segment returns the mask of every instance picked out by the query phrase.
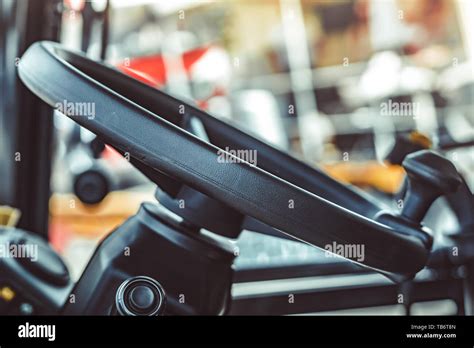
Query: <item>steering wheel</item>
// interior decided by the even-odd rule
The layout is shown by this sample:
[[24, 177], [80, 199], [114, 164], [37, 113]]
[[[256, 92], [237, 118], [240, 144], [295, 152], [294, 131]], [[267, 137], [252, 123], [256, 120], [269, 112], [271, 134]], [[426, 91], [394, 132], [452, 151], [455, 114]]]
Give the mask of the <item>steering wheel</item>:
[[[358, 192], [337, 182], [318, 170], [218, 119], [182, 101], [133, 79], [109, 66], [89, 59], [82, 54], [69, 51], [52, 42], [37, 42], [31, 46], [20, 60], [19, 75], [24, 84], [41, 99], [95, 134], [108, 144], [130, 155], [139, 169], [160, 186], [171, 192], [174, 184], [184, 184], [228, 206], [242, 214], [250, 216], [302, 241], [323, 248], [327, 245], [363, 245], [365, 250], [363, 262], [355, 256], [351, 260], [383, 272], [412, 275], [424, 267], [428, 259], [432, 242], [431, 236], [421, 224], [421, 220], [434, 199], [440, 195], [456, 188], [459, 175], [450, 162], [432, 152], [426, 151], [406, 159], [405, 165], [411, 184], [406, 204], [408, 210], [403, 210], [401, 215], [392, 215]], [[244, 161], [218, 161], [218, 155], [224, 153], [233, 158], [225, 149], [244, 149], [257, 150], [257, 166]], [[182, 128], [183, 118], [197, 117], [206, 129], [210, 141], [205, 141]], [[80, 110], [86, 103], [95, 106], [94, 115], [87, 115]]]

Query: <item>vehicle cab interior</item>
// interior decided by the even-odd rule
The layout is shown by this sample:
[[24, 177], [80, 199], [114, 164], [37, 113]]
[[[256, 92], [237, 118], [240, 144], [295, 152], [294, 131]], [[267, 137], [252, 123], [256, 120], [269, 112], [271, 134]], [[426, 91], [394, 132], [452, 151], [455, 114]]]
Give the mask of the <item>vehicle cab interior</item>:
[[189, 315], [326, 315], [465, 316], [474, 314], [474, 7], [469, 0], [346, 0], [204, 1], [120, 0], [0, 0], [0, 315], [138, 316]]

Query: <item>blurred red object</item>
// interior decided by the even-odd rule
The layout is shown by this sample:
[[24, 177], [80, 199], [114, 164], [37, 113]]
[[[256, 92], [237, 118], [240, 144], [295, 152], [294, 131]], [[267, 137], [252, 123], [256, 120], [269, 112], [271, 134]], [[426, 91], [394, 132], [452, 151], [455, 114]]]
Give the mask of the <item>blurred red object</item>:
[[[150, 56], [133, 58], [126, 62], [123, 62], [117, 66], [121, 71], [135, 78], [140, 81], [155, 87], [161, 87], [166, 84], [167, 74], [165, 67], [164, 59], [162, 55], [154, 55]], [[192, 66], [200, 60], [211, 48], [211, 46], [202, 47], [183, 53], [182, 58], [184, 68], [189, 78], [191, 78], [190, 73]]]
[[79, 12], [82, 11], [85, 5], [86, 0], [64, 0], [64, 5], [65, 3], [66, 8]]

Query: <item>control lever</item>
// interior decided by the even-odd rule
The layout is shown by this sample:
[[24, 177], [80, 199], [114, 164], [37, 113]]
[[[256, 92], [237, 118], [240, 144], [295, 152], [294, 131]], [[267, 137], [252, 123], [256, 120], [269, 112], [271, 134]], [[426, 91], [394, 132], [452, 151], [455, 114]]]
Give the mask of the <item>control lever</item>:
[[450, 161], [430, 150], [422, 150], [406, 156], [402, 164], [407, 174], [408, 188], [404, 201], [404, 206], [401, 215], [409, 221], [419, 224], [435, 199], [442, 195], [451, 193], [456, 191], [461, 184], [462, 180], [454, 165]]

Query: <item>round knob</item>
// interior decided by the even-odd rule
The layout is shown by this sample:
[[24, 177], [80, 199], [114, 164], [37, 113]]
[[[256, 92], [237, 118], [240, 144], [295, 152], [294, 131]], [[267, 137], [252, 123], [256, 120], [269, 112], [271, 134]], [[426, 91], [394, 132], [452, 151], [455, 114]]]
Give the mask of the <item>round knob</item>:
[[74, 179], [74, 192], [76, 195], [83, 203], [93, 205], [101, 202], [110, 191], [110, 184], [107, 175], [101, 170], [97, 168], [91, 168], [77, 175]]
[[144, 286], [137, 286], [131, 290], [129, 297], [131, 306], [140, 311], [147, 311], [151, 309], [154, 305], [156, 300], [154, 292], [148, 287]]
[[126, 316], [155, 316], [159, 315], [163, 312], [165, 303], [165, 293], [161, 285], [155, 280], [149, 277], [141, 276], [126, 279], [119, 287], [116, 294], [116, 307], [118, 314]]
[[402, 216], [409, 220], [417, 223], [421, 222], [427, 211], [436, 198], [444, 194], [455, 192], [462, 182], [462, 180], [454, 165], [447, 159], [429, 150], [423, 150], [407, 155], [402, 164], [407, 173], [408, 183], [408, 187], [402, 212]]

